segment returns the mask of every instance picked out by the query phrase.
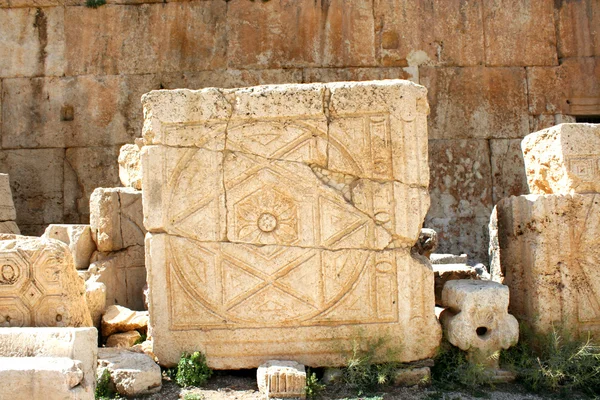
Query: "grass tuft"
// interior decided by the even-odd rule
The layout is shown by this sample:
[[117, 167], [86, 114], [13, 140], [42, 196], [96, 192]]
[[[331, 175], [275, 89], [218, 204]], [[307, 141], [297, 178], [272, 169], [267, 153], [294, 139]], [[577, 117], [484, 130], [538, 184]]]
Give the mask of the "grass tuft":
[[175, 380], [178, 385], [182, 387], [196, 386], [197, 387], [204, 386], [212, 374], [212, 370], [207, 366], [206, 359], [203, 353], [199, 352], [194, 352], [192, 355], [184, 353], [180, 359], [175, 376]]

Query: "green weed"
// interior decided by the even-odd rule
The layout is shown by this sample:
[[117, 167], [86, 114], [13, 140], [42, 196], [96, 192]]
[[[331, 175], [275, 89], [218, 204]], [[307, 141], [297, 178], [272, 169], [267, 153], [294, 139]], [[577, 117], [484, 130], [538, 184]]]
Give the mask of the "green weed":
[[203, 353], [199, 352], [195, 352], [191, 354], [184, 353], [180, 359], [177, 367], [177, 371], [175, 376], [175, 380], [178, 385], [183, 387], [194, 386], [202, 386], [205, 384], [212, 374], [212, 370], [207, 366], [206, 359]]
[[530, 390], [537, 392], [545, 391], [566, 394], [576, 390], [592, 396], [600, 396], [600, 346], [591, 342], [590, 336], [585, 340], [576, 340], [566, 333], [562, 333], [555, 329], [546, 335], [534, 335], [522, 325], [520, 341], [516, 346], [503, 352], [501, 356], [501, 361], [507, 368], [511, 369], [517, 374], [517, 378]]
[[125, 399], [119, 395], [112, 389], [111, 384], [111, 378], [110, 373], [108, 369], [104, 369], [104, 370], [100, 377], [98, 378], [95, 391], [95, 400], [107, 400], [111, 399], [120, 400]]
[[200, 394], [192, 393], [188, 393], [183, 396], [183, 400], [204, 400], [204, 396]]
[[86, 0], [86, 7], [91, 8], [97, 8], [106, 4], [106, 0]]
[[466, 352], [463, 351], [444, 340], [441, 345], [435, 358], [435, 363], [431, 370], [433, 384], [444, 389], [452, 390], [466, 388], [476, 391], [479, 387], [492, 385], [492, 378], [484, 366], [470, 363], [467, 359]]
[[320, 397], [322, 392], [326, 388], [324, 384], [320, 383], [315, 373], [308, 369], [307, 371], [305, 391], [306, 397], [309, 399], [314, 399]]

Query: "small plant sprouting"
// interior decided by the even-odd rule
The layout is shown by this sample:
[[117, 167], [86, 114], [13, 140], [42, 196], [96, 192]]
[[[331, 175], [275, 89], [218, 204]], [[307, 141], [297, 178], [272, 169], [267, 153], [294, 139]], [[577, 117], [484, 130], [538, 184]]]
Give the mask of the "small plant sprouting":
[[97, 8], [106, 4], [106, 0], [86, 0], [86, 7], [91, 8]]
[[202, 394], [192, 393], [187, 393], [183, 396], [183, 400], [204, 400], [204, 396]]
[[97, 380], [95, 392], [95, 400], [107, 400], [112, 399], [119, 400], [124, 399], [116, 393], [111, 387], [111, 377], [110, 373], [108, 369], [104, 369], [101, 375]]
[[140, 344], [146, 341], [147, 337], [147, 335], [145, 334], [141, 334], [140, 338], [139, 338], [135, 341], [134, 345]]
[[212, 370], [208, 366], [206, 362], [206, 358], [202, 352], [194, 352], [192, 355], [184, 353], [180, 359], [177, 368], [177, 372], [175, 376], [175, 380], [178, 385], [182, 387], [196, 386], [199, 387], [205, 384], [212, 374]]
[[324, 384], [320, 383], [315, 373], [308, 369], [306, 376], [306, 383], [305, 390], [306, 398], [310, 399], [314, 399], [320, 397], [322, 392], [325, 388]]

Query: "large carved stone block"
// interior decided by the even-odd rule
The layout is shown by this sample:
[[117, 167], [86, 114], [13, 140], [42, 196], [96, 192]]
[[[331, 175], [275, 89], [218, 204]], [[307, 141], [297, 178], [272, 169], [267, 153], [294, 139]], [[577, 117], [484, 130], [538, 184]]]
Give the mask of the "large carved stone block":
[[562, 124], [530, 134], [522, 140], [522, 146], [529, 188], [532, 194], [600, 193], [600, 152], [596, 149], [600, 149], [600, 125], [571, 123], [569, 124]]
[[152, 334], [155, 354], [163, 365], [175, 364], [183, 351], [205, 351], [211, 368], [254, 368], [271, 359], [286, 359], [309, 365], [343, 365], [350, 340], [361, 335], [389, 338], [389, 345], [401, 349], [399, 359], [406, 361], [430, 357], [440, 341], [440, 329], [434, 315], [433, 273], [426, 259], [411, 256], [410, 248], [416, 243], [429, 204], [426, 118], [428, 111], [425, 89], [407, 81], [268, 86], [227, 90], [217, 89], [161, 91], [145, 94], [144, 147], [142, 151], [144, 222], [148, 232], [146, 244]]
[[[600, 333], [600, 251], [598, 246], [600, 239], [600, 194], [573, 194], [569, 195], [531, 195], [506, 198], [497, 204], [497, 231], [490, 232], [498, 237], [497, 248], [493, 251], [496, 261], [495, 276], [504, 275], [504, 282], [510, 289], [510, 312], [538, 332], [547, 332], [562, 327], [576, 334], [589, 332]], [[498, 271], [498, 260], [502, 270]]]
[[24, 327], [28, 326], [49, 327], [78, 327], [93, 326], [85, 299], [84, 281], [77, 274], [69, 248], [64, 243], [51, 239], [5, 235], [0, 242], [0, 327]]

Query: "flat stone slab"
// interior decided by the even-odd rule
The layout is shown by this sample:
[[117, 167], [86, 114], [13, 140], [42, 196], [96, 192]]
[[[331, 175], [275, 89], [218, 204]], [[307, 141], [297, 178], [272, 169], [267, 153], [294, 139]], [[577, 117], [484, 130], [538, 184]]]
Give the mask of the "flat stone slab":
[[162, 384], [162, 377], [160, 367], [148, 356], [142, 353], [133, 352], [125, 349], [115, 348], [100, 348], [98, 351], [98, 377], [100, 377], [107, 368], [111, 377], [111, 381], [118, 393], [124, 396], [132, 396], [156, 393], [160, 391]]
[[220, 369], [255, 368], [270, 359], [287, 359], [311, 366], [343, 366], [353, 337], [388, 337], [390, 346], [398, 347], [401, 362], [431, 357], [442, 336], [434, 314], [433, 273], [426, 259], [411, 255], [429, 205], [426, 119], [428, 110], [425, 89], [407, 81], [376, 81], [372, 82], [265, 86], [251, 88], [156, 91], [144, 95], [145, 120], [142, 156], [144, 223], [150, 233], [146, 240], [150, 319], [155, 353], [162, 365], [175, 365], [183, 352], [204, 351], [210, 367]]
[[529, 134], [522, 140], [522, 147], [529, 189], [531, 194], [559, 194], [582, 193], [600, 193], [600, 125], [596, 124], [572, 123], [567, 123]]

